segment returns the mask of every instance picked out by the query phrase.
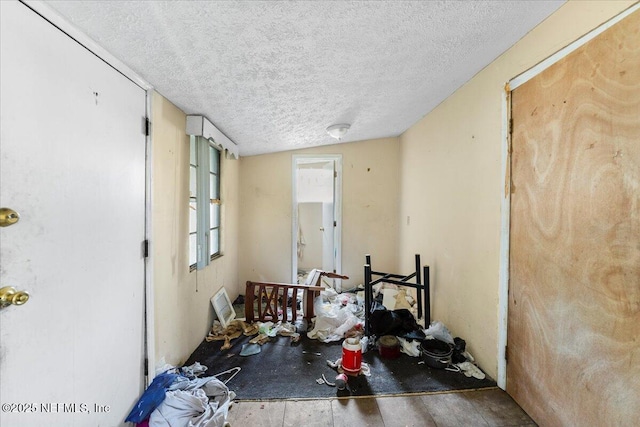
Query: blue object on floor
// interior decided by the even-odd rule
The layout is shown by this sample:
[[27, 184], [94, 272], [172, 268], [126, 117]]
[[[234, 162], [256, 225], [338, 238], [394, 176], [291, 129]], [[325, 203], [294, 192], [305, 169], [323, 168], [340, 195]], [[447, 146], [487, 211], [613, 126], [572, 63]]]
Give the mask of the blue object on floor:
[[243, 344], [242, 349], [240, 353], [240, 356], [249, 356], [257, 354], [261, 352], [261, 346], [257, 344], [249, 343], [247, 344]]
[[140, 423], [148, 418], [153, 411], [165, 400], [166, 389], [180, 376], [177, 374], [169, 373], [165, 372], [156, 376], [152, 382], [142, 395], [134, 407], [125, 420], [127, 422]]

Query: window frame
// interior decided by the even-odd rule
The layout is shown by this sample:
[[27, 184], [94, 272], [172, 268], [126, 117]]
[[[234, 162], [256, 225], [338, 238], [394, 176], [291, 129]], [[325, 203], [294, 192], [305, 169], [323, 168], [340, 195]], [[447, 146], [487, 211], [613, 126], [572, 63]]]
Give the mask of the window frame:
[[[192, 203], [195, 199], [196, 213], [196, 233], [195, 263], [190, 262], [194, 256], [190, 238], [194, 233], [191, 229], [191, 214], [190, 212], [189, 245], [189, 271], [201, 270], [212, 261], [222, 256], [221, 243], [222, 215], [221, 180], [222, 158], [221, 151], [212, 141], [200, 136], [190, 135], [190, 162], [189, 189], [190, 187], [189, 208], [193, 210]], [[212, 205], [218, 206], [217, 224], [212, 224]], [[212, 232], [217, 234], [217, 247], [215, 252], [211, 253]], [[216, 176], [215, 183], [216, 187], [212, 193], [211, 182], [211, 175]], [[194, 176], [196, 192], [195, 198], [191, 193]], [[194, 166], [192, 162], [194, 155], [195, 150], [195, 174], [190, 173]], [[217, 195], [216, 199], [212, 198], [212, 194]]]
[[[209, 212], [207, 224], [208, 232], [207, 231], [208, 241], [207, 252], [210, 261], [222, 256], [221, 249], [221, 233], [222, 215], [221, 184], [221, 150], [209, 141], [208, 148], [208, 155], [209, 159], [208, 172], [208, 179], [209, 189], [208, 187]], [[211, 236], [214, 229], [217, 236], [217, 248], [215, 252], [211, 253]], [[211, 209], [216, 209], [215, 206], [217, 206], [217, 223], [213, 224], [211, 213]], [[215, 193], [216, 198], [212, 197], [211, 180], [212, 175], [216, 177], [215, 182]], [[211, 163], [212, 158], [210, 154], [214, 152], [216, 157], [215, 161], [216, 165], [215, 172]]]

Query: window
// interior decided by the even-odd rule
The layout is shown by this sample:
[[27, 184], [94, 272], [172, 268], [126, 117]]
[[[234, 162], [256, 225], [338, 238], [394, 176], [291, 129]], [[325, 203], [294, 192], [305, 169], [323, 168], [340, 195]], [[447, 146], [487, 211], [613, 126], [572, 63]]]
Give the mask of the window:
[[196, 141], [194, 137], [190, 137], [190, 174], [189, 187], [190, 191], [189, 198], [189, 264], [192, 270], [195, 269], [198, 259], [197, 253], [198, 245], [197, 226], [198, 220], [197, 211], [198, 207], [197, 198], [197, 158]]
[[209, 187], [210, 211], [208, 227], [209, 229], [209, 256], [211, 260], [220, 254], [220, 175], [219, 171], [220, 161], [220, 151], [209, 144]]
[[189, 186], [190, 190], [189, 203], [189, 263], [191, 271], [203, 268], [212, 260], [221, 255], [220, 246], [221, 207], [220, 186], [220, 151], [206, 138], [199, 136], [190, 136], [190, 179]]

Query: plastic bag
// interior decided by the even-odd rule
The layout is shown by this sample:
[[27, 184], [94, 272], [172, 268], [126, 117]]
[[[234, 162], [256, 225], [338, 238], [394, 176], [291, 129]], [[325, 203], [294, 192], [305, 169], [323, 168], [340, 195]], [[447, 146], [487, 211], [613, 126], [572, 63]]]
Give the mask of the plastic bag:
[[[343, 338], [345, 333], [363, 321], [353, 313], [358, 311], [357, 298], [352, 294], [339, 296], [333, 289], [327, 289], [314, 299], [314, 309], [316, 316], [315, 323], [313, 329], [306, 334], [310, 338], [325, 342], [337, 341]], [[350, 302], [355, 300], [356, 304]]]
[[397, 337], [401, 345], [400, 351], [412, 357], [421, 357], [421, 352], [419, 347], [421, 342], [414, 340], [408, 340], [401, 337]]
[[450, 344], [454, 344], [454, 340], [452, 336], [449, 331], [443, 323], [439, 321], [433, 321], [427, 330], [424, 331], [425, 335], [429, 336], [429, 335], [436, 339], [446, 342]]
[[165, 399], [166, 389], [180, 376], [172, 373], [162, 373], [154, 378], [152, 382], [142, 395], [125, 420], [126, 422], [139, 423], [147, 419], [150, 415]]

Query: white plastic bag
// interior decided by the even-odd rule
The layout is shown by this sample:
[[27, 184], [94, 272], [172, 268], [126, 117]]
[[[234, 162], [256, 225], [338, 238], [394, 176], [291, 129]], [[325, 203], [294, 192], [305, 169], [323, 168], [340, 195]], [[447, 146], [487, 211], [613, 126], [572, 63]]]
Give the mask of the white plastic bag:
[[434, 321], [424, 332], [426, 336], [431, 336], [436, 339], [452, 344], [454, 344], [453, 338], [449, 331], [443, 323], [439, 321]]
[[364, 323], [353, 313], [358, 311], [358, 305], [351, 302], [358, 300], [353, 296], [349, 295], [347, 299], [346, 295], [339, 296], [335, 290], [331, 289], [327, 289], [314, 299], [314, 312], [316, 316], [313, 329], [306, 334], [310, 339], [317, 339], [324, 342], [328, 342], [337, 341], [344, 338], [344, 334], [359, 323]]
[[400, 351], [412, 357], [421, 357], [421, 352], [419, 347], [421, 342], [413, 340], [407, 340], [401, 337], [397, 337], [401, 345]]

